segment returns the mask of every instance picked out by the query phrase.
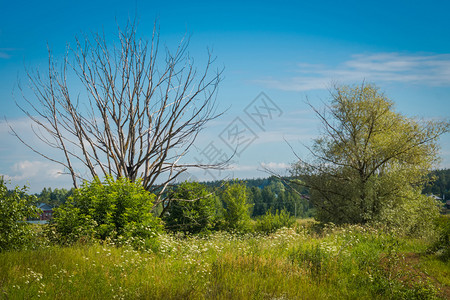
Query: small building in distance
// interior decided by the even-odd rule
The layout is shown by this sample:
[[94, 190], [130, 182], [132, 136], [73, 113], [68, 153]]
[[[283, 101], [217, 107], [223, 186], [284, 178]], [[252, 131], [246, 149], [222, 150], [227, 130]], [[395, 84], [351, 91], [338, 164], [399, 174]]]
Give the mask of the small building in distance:
[[45, 203], [38, 203], [36, 207], [42, 210], [42, 212], [39, 216], [39, 220], [42, 221], [48, 221], [52, 219], [53, 217], [53, 208], [49, 205]]
[[53, 208], [49, 205], [45, 203], [38, 203], [37, 202], [36, 207], [42, 211], [39, 215], [38, 217], [29, 219], [27, 221], [28, 223], [37, 224], [45, 224], [49, 222], [53, 217]]

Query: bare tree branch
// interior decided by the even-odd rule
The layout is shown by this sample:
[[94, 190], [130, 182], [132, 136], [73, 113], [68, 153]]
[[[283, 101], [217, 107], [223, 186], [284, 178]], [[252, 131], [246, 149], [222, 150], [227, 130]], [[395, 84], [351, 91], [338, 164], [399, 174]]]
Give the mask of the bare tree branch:
[[[161, 197], [166, 189], [178, 176], [189, 168], [224, 168], [227, 162], [212, 165], [186, 164], [181, 162], [206, 124], [222, 114], [217, 112], [216, 95], [223, 70], [211, 71], [215, 59], [208, 50], [206, 63], [202, 71], [197, 69], [187, 51], [189, 39], [181, 41], [175, 51], [165, 50], [162, 58], [159, 49], [159, 33], [155, 23], [151, 41], [137, 37], [136, 23], [128, 23], [126, 27], [118, 30], [118, 44], [111, 45], [104, 34], [95, 34], [76, 39], [75, 47], [68, 46], [62, 65], [57, 65], [50, 50], [48, 72], [44, 77], [38, 72], [27, 71], [30, 90], [34, 93], [34, 98], [28, 98], [20, 86], [25, 104], [17, 104], [39, 130], [33, 129], [34, 134], [46, 145], [59, 150], [63, 155], [63, 159], [52, 157], [24, 140], [15, 129], [11, 130], [22, 143], [43, 157], [64, 166], [71, 175], [75, 188], [80, 180], [109, 175], [128, 178], [133, 181], [141, 178], [145, 189], [158, 193], [156, 204], [162, 202]], [[83, 85], [84, 91], [72, 89], [74, 77]], [[82, 176], [84, 171], [89, 176]]]

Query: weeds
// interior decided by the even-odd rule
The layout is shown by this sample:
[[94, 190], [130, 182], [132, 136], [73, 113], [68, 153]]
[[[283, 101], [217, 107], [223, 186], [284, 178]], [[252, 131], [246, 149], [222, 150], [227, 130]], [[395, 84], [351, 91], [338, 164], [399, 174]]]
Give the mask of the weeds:
[[[284, 228], [272, 234], [234, 234], [226, 232], [218, 232], [202, 236], [160, 234], [153, 238], [154, 244], [135, 251], [133, 243], [128, 241], [118, 245], [116, 240], [108, 240], [98, 243], [65, 247], [47, 246], [39, 249], [0, 253], [0, 298], [11, 299], [230, 299], [322, 299], [326, 298], [347, 299], [423, 299], [446, 298], [444, 291], [446, 286], [445, 275], [433, 277], [434, 272], [443, 272], [443, 262], [428, 256], [425, 265], [428, 275], [418, 269], [409, 252], [412, 242], [378, 229], [359, 226], [328, 226], [319, 234], [310, 232], [310, 224], [303, 224], [291, 229]], [[414, 259], [422, 259], [416, 255]]]

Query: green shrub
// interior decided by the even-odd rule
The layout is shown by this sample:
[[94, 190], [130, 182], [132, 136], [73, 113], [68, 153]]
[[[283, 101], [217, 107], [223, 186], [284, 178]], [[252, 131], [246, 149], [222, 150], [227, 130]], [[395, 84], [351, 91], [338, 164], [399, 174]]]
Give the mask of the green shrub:
[[221, 196], [225, 206], [223, 210], [223, 228], [229, 231], [246, 232], [250, 231], [250, 222], [251, 220], [249, 212], [251, 205], [247, 203], [247, 192], [246, 187], [244, 183], [235, 181], [231, 184], [227, 183], [223, 192]]
[[25, 186], [21, 189], [17, 187], [12, 191], [8, 191], [3, 177], [1, 175], [0, 180], [0, 251], [21, 249], [31, 245], [34, 234], [31, 224], [30, 224], [25, 221], [29, 218], [37, 217], [40, 210], [34, 205], [35, 197], [26, 194], [27, 189]]
[[430, 248], [431, 251], [435, 253], [445, 262], [450, 261], [450, 217], [446, 216], [440, 216], [436, 221], [436, 229], [438, 233], [438, 237], [437, 241], [433, 243], [433, 244]]
[[171, 231], [181, 231], [185, 233], [189, 233], [194, 234], [207, 231], [213, 227], [216, 215], [216, 197], [206, 190], [205, 186], [199, 183], [193, 182], [185, 182], [176, 187], [171, 196], [172, 200], [169, 208], [163, 219], [165, 222], [165, 227]]
[[139, 182], [132, 182], [125, 178], [120, 178], [115, 180], [111, 177], [107, 177], [103, 183], [97, 178], [90, 183], [86, 182], [80, 189], [75, 190], [73, 196], [69, 198], [68, 202], [55, 210], [55, 215], [51, 226], [58, 240], [63, 243], [70, 243], [77, 241], [94, 237], [103, 240], [108, 239], [137, 237], [146, 239], [153, 236], [155, 232], [161, 231], [162, 227], [159, 219], [153, 216], [151, 212], [154, 195], [145, 190]]
[[430, 237], [435, 233], [433, 223], [439, 216], [439, 202], [432, 198], [424, 195], [417, 195], [412, 191], [403, 191], [403, 195], [402, 199], [397, 199], [394, 206], [393, 202], [388, 206], [384, 207], [380, 216], [372, 222], [375, 225], [382, 226], [389, 230], [393, 230], [400, 234], [412, 237]]
[[55, 208], [53, 214], [54, 218], [47, 230], [48, 237], [55, 242], [62, 244], [72, 244], [76, 242], [81, 242], [86, 243], [92, 241], [95, 236], [95, 228], [97, 224], [90, 215], [83, 214], [79, 207], [75, 207], [72, 203], [66, 203], [65, 205]]
[[273, 214], [269, 211], [266, 212], [266, 214], [258, 218], [255, 225], [255, 231], [263, 232], [267, 234], [272, 233], [283, 227], [291, 227], [295, 222], [295, 218], [290, 216], [289, 212], [284, 209], [280, 212], [277, 210], [275, 214]]

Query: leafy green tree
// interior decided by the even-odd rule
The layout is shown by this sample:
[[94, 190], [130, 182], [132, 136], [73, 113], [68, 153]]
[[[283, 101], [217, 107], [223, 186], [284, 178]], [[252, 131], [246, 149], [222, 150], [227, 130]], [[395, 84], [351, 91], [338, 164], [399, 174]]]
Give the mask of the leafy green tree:
[[221, 196], [225, 207], [223, 211], [224, 227], [228, 230], [241, 232], [245, 232], [250, 230], [250, 212], [251, 204], [247, 204], [247, 189], [245, 184], [241, 182], [234, 181], [233, 183], [227, 183], [223, 192]]
[[449, 126], [448, 122], [424, 121], [406, 117], [394, 111], [393, 107], [394, 103], [383, 94], [376, 86], [369, 84], [358, 86], [345, 86], [337, 87], [331, 93], [331, 102], [323, 112], [313, 108], [323, 124], [324, 134], [315, 141], [311, 149], [312, 161], [300, 160], [294, 169], [294, 173], [302, 178], [310, 189], [312, 200], [317, 210], [317, 217], [320, 221], [339, 223], [365, 223], [377, 221], [393, 226], [398, 226], [410, 232], [424, 227], [426, 223], [436, 215], [438, 210], [434, 201], [428, 197], [421, 195], [421, 190], [429, 172], [437, 160], [438, 148], [437, 141], [440, 135], [448, 131]]
[[15, 250], [27, 247], [30, 243], [33, 237], [33, 232], [30, 224], [25, 221], [29, 218], [33, 218], [38, 216], [39, 210], [35, 205], [35, 197], [26, 194], [27, 189], [25, 187], [21, 189], [17, 187], [12, 191], [8, 191], [3, 176], [0, 176], [0, 251], [11, 250]]
[[[67, 237], [81, 238], [88, 235], [93, 230], [94, 236], [101, 239], [121, 237], [128, 237], [138, 235], [143, 238], [150, 237], [156, 232], [160, 230], [161, 226], [158, 218], [154, 217], [151, 212], [153, 204], [154, 195], [145, 190], [139, 181], [133, 182], [125, 178], [120, 178], [116, 180], [108, 176], [103, 183], [97, 178], [90, 182], [85, 182], [81, 188], [75, 190], [73, 195], [66, 204], [55, 210], [55, 215], [53, 225], [61, 240], [72, 242], [74, 239], [67, 239]], [[142, 229], [147, 227], [147, 231]]]
[[163, 218], [165, 222], [165, 226], [168, 230], [175, 231], [181, 231], [194, 234], [203, 231], [207, 231], [213, 227], [216, 216], [216, 198], [214, 194], [208, 191], [204, 185], [196, 182], [184, 182], [176, 187], [174, 192], [170, 196], [171, 200], [169, 208]]
[[277, 201], [276, 195], [272, 190], [270, 186], [268, 186], [270, 185], [266, 186], [262, 189], [261, 194], [263, 203], [265, 203], [267, 210], [274, 210], [274, 206], [276, 205], [276, 199]]
[[258, 187], [253, 186], [250, 189], [249, 197], [251, 197], [253, 205], [252, 216], [253, 217], [255, 217], [260, 216], [265, 214], [267, 210], [267, 204], [263, 202], [263, 199], [261, 189]]

